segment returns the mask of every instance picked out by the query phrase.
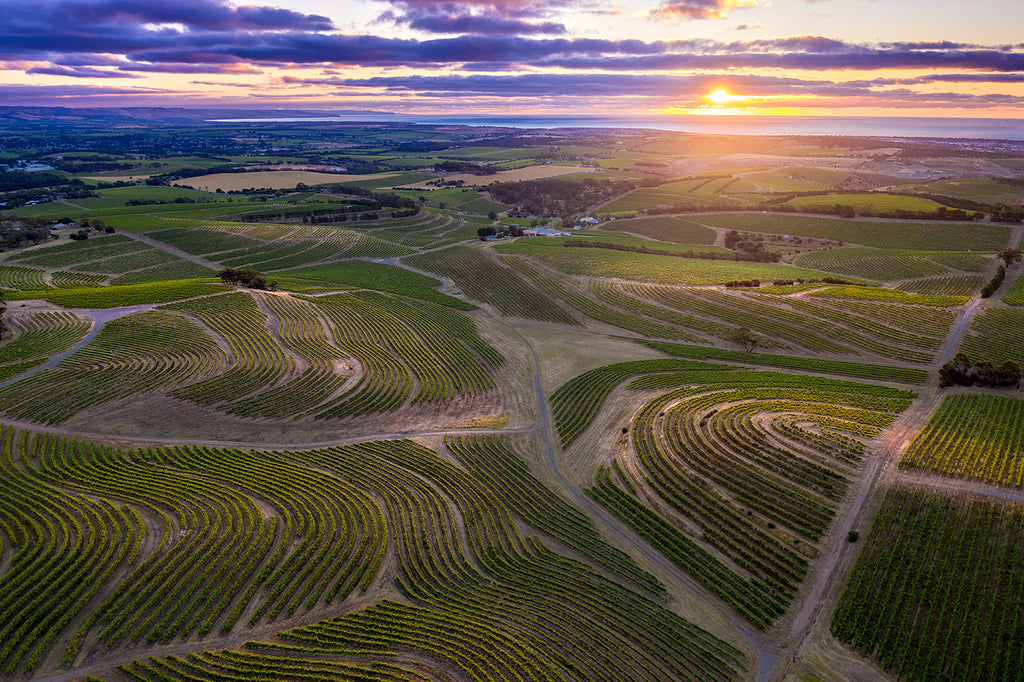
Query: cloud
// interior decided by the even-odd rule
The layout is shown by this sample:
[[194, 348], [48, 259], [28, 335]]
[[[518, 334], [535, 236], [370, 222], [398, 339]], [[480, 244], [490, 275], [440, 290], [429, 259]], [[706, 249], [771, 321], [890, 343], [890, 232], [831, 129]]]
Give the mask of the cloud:
[[153, 105], [159, 101], [167, 101], [163, 98], [177, 94], [163, 89], [137, 87], [115, 87], [80, 85], [60, 85], [50, 86], [14, 84], [0, 85], [0, 101], [6, 106], [110, 106]]
[[390, 22], [407, 25], [413, 29], [430, 33], [492, 35], [565, 34], [566, 30], [564, 24], [546, 19], [564, 2], [539, 2], [535, 0], [471, 0], [459, 2], [444, 0], [390, 0], [397, 10], [384, 12], [378, 18], [378, 22]]
[[51, 75], [80, 78], [138, 78], [139, 76], [132, 74], [119, 71], [113, 71], [95, 68], [87, 66], [75, 66], [55, 65], [51, 65], [35, 67], [27, 69], [24, 73], [39, 75]]
[[317, 15], [309, 15], [277, 7], [250, 5], [235, 7], [222, 0], [174, 0], [167, 2], [146, 0], [4, 0], [5, 33], [17, 34], [23, 31], [52, 30], [77, 32], [97, 27], [181, 25], [185, 27], [209, 30], [235, 30], [239, 29], [324, 31], [334, 28], [331, 19]]
[[552, 22], [534, 23], [517, 19], [494, 16], [471, 14], [447, 15], [429, 14], [416, 17], [406, 17], [410, 28], [436, 33], [459, 33], [516, 35], [539, 34], [564, 34], [566, 30], [564, 24]]
[[166, 63], [161, 64], [139, 63], [132, 63], [118, 67], [121, 71], [134, 72], [193, 74], [253, 75], [265, 73], [261, 70], [242, 63], [216, 64], [202, 63], [198, 64]]
[[650, 10], [647, 15], [650, 18], [660, 20], [670, 20], [679, 18], [694, 19], [722, 19], [732, 10], [753, 8], [758, 6], [756, 0], [670, 0], [658, 7]]

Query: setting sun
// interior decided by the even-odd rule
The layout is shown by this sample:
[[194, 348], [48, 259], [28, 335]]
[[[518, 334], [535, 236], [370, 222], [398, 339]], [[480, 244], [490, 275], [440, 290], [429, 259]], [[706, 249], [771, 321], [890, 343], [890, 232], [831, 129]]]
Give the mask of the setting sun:
[[724, 89], [718, 89], [705, 96], [705, 98], [715, 105], [720, 106], [748, 99], [746, 97], [732, 94]]

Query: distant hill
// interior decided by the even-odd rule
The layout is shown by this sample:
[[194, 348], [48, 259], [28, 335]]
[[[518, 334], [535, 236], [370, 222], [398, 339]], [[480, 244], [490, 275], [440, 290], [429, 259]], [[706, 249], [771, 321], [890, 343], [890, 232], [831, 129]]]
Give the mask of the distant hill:
[[393, 112], [345, 109], [335, 110], [247, 109], [210, 108], [204, 109], [149, 107], [101, 108], [38, 107], [0, 107], [0, 122], [44, 123], [51, 124], [59, 122], [74, 123], [100, 123], [108, 125], [157, 124], [184, 124], [216, 119], [261, 118], [291, 118], [371, 116], [392, 116]]

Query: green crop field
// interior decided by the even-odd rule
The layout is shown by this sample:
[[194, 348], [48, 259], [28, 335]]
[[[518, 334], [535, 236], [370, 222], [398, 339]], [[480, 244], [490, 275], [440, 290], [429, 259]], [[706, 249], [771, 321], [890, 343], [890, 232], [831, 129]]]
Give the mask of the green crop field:
[[879, 248], [942, 251], [964, 251], [968, 246], [974, 251], [997, 251], [1005, 245], [1010, 233], [1006, 226], [974, 223], [957, 224], [916, 222], [864, 221], [849, 219], [795, 215], [751, 213], [724, 213], [687, 216], [691, 220], [713, 227], [779, 234], [785, 234], [846, 242]]
[[924, 184], [910, 184], [896, 186], [897, 190], [903, 192], [915, 192], [941, 195], [983, 203], [992, 204], [1002, 203], [1011, 204], [1019, 200], [1021, 193], [1020, 188], [996, 178], [959, 178], [932, 182]]

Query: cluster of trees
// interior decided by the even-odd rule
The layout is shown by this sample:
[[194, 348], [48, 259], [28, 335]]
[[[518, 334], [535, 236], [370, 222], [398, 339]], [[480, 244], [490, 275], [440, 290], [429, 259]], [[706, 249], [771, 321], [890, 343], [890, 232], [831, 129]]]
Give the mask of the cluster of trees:
[[980, 294], [982, 298], [988, 298], [998, 290], [1005, 278], [1005, 266], [999, 266], [995, 275], [983, 287]]
[[537, 216], [561, 216], [564, 222], [570, 222], [573, 215], [583, 213], [592, 205], [604, 202], [619, 194], [635, 189], [641, 184], [634, 180], [622, 180], [587, 178], [578, 182], [554, 178], [514, 182], [493, 182], [485, 188], [497, 202], [515, 207], [509, 214], [514, 217]]
[[51, 163], [58, 169], [71, 174], [84, 173], [96, 173], [137, 169], [140, 165], [135, 162], [120, 162], [117, 157], [101, 155], [90, 155], [55, 160]]
[[239, 284], [250, 288], [263, 290], [268, 289], [272, 290], [276, 289], [277, 282], [273, 280], [269, 280], [265, 274], [256, 270], [233, 268], [228, 267], [221, 270], [218, 275], [223, 282], [233, 284]]
[[1008, 360], [1002, 364], [997, 366], [988, 361], [981, 361], [973, 364], [964, 352], [958, 352], [953, 359], [943, 365], [939, 372], [941, 386], [961, 385], [966, 386], [976, 385], [988, 387], [1005, 387], [1018, 385], [1021, 379], [1021, 369], [1013, 360]]
[[1024, 206], [1011, 206], [1000, 203], [993, 208], [991, 215], [993, 221], [1002, 222], [1009, 222], [1018, 223], [1024, 221]]
[[756, 262], [778, 262], [780, 258], [780, 253], [767, 251], [764, 246], [764, 236], [747, 233], [742, 233], [736, 230], [729, 230], [725, 237], [725, 246], [737, 253], [737, 260]]
[[513, 237], [517, 237], [521, 236], [523, 232], [521, 228], [515, 225], [503, 226], [501, 230], [494, 226], [485, 226], [477, 229], [477, 234], [481, 241], [485, 240], [488, 236]]
[[155, 186], [170, 185], [173, 181], [186, 178], [190, 178], [219, 173], [224, 173], [243, 172], [231, 163], [226, 165], [219, 165], [208, 168], [181, 168], [170, 171], [166, 173], [151, 176], [145, 181], [147, 185]]
[[13, 222], [5, 221], [0, 221], [0, 245], [4, 250], [21, 247], [27, 244], [37, 244], [49, 240], [53, 237], [47, 227], [33, 227], [23, 226], [22, 229], [14, 229], [17, 227]]
[[464, 173], [482, 176], [496, 174], [497, 170], [493, 167], [472, 162], [466, 161], [456, 161], [448, 160], [434, 165], [434, 170], [442, 172], [453, 172]]
[[32, 172], [13, 170], [0, 173], [0, 192], [64, 185], [69, 182], [64, 176], [54, 173], [42, 171], [38, 172]]
[[729, 288], [748, 287], [760, 287], [761, 281], [755, 278], [756, 279], [744, 280], [731, 280], [724, 283], [724, 286]]

